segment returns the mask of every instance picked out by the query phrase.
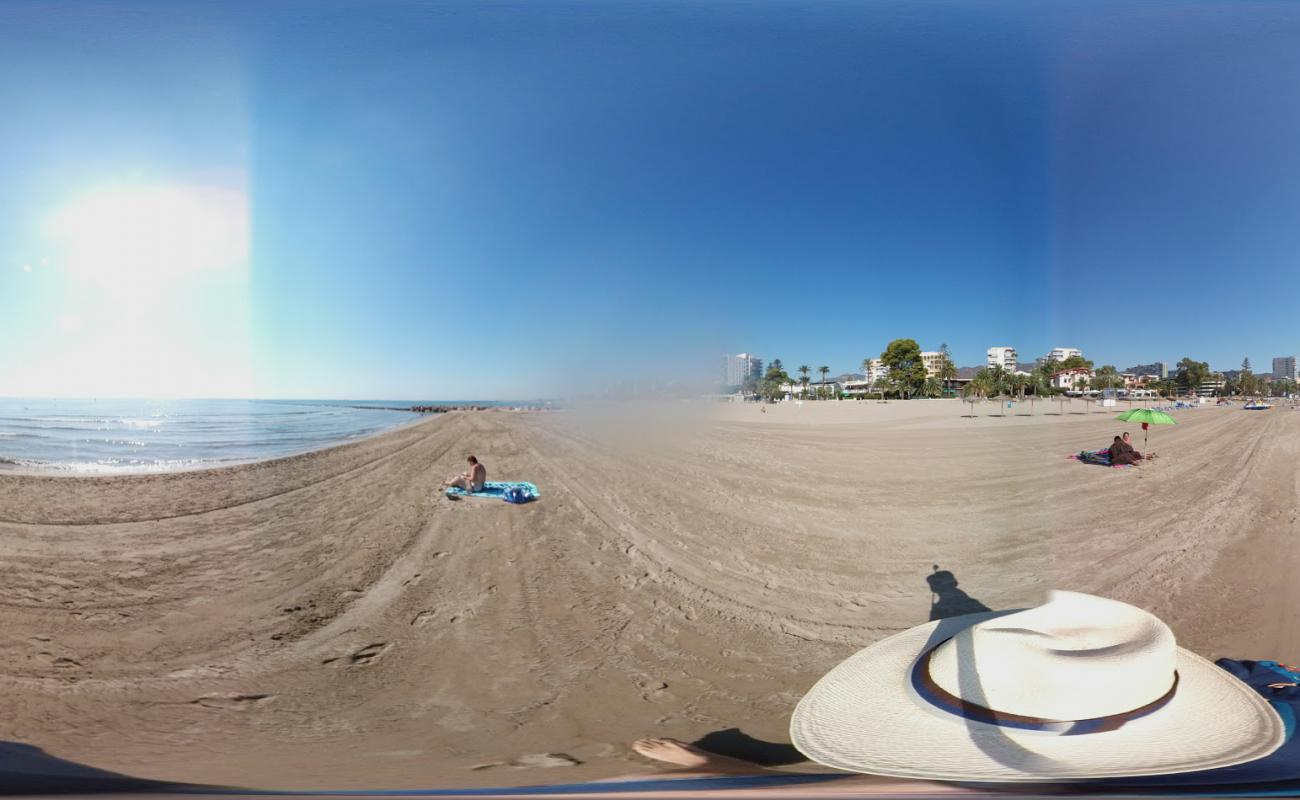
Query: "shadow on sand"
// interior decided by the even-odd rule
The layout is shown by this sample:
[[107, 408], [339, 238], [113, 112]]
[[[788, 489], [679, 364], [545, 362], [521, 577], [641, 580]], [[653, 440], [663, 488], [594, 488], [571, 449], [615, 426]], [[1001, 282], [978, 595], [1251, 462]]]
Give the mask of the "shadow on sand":
[[770, 742], [754, 738], [737, 728], [728, 728], [709, 733], [692, 743], [703, 749], [716, 754], [738, 758], [768, 767], [782, 766], [805, 762], [808, 759], [791, 744]]
[[958, 582], [952, 571], [942, 570], [935, 564], [932, 573], [925, 577], [931, 592], [931, 606], [929, 620], [934, 621], [974, 613], [987, 612], [992, 610], [981, 602], [971, 597], [958, 587]]
[[136, 778], [67, 761], [47, 754], [40, 747], [9, 741], [0, 741], [0, 796], [120, 794], [149, 794], [186, 793], [198, 791], [220, 791], [220, 787], [206, 787]]

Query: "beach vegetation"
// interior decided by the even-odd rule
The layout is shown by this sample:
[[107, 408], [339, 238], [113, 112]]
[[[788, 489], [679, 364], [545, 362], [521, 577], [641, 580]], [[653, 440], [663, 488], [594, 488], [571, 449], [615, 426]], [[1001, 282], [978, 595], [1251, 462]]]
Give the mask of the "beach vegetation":
[[970, 405], [970, 416], [975, 418], [975, 404], [989, 396], [990, 384], [987, 375], [981, 374], [987, 370], [982, 370], [961, 389], [961, 395], [964, 402]]
[[791, 383], [791, 379], [784, 369], [780, 359], [774, 359], [759, 383], [759, 394], [766, 399], [772, 401], [781, 399], [785, 393], [784, 387]]
[[1193, 391], [1211, 377], [1212, 373], [1207, 362], [1199, 362], [1185, 356], [1176, 366], [1175, 382], [1178, 388], [1184, 391]]
[[880, 357], [883, 364], [889, 368], [889, 378], [894, 391], [904, 400], [920, 393], [927, 376], [925, 366], [921, 356], [921, 350], [915, 339], [895, 339], [889, 343]]
[[950, 388], [950, 383], [957, 375], [957, 369], [951, 358], [948, 343], [942, 343], [939, 349], [940, 357], [936, 376], [941, 382], [941, 387], [944, 392]]

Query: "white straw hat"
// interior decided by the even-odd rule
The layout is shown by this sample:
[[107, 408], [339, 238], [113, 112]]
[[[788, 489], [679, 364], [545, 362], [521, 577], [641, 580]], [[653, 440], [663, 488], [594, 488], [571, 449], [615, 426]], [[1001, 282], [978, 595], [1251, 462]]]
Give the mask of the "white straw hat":
[[1267, 756], [1284, 742], [1284, 723], [1255, 690], [1202, 657], [1177, 647], [1172, 632], [1160, 619], [1132, 605], [1080, 593], [1057, 591], [1041, 607], [1021, 611], [972, 614], [918, 626], [861, 650], [826, 674], [797, 705], [791, 723], [792, 742], [810, 759], [839, 769], [900, 777], [957, 781], [1030, 781], [1168, 774], [1230, 766]]

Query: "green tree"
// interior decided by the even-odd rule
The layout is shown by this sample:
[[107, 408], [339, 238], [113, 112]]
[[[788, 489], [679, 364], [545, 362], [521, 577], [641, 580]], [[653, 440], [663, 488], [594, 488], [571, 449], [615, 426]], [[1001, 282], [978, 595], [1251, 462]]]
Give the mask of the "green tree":
[[1025, 394], [1029, 384], [1029, 376], [1016, 373], [1011, 373], [1008, 378], [1008, 387], [1012, 394], [1014, 394], [1019, 402], [1023, 402], [1025, 398]]
[[769, 400], [779, 400], [785, 393], [783, 386], [791, 383], [791, 379], [784, 369], [780, 359], [774, 359], [759, 385], [761, 395]]
[[[1237, 390], [1246, 395], [1254, 395], [1258, 394], [1258, 381], [1256, 377], [1252, 372], [1249, 358], [1245, 357], [1242, 362], [1240, 372], [1237, 379]], [[1228, 392], [1225, 385], [1224, 394], [1233, 394], [1233, 392]]]
[[1195, 361], [1189, 357], [1184, 357], [1176, 366], [1176, 373], [1175, 380], [1179, 388], [1193, 393], [1210, 377], [1211, 373], [1208, 363]]
[[1089, 370], [1093, 370], [1093, 361], [1082, 358], [1082, 356], [1073, 355], [1060, 362], [1058, 371], [1062, 369], [1070, 369], [1085, 368]]
[[919, 345], [912, 339], [896, 339], [890, 342], [880, 357], [883, 363], [889, 367], [891, 381], [900, 395], [905, 399], [919, 393], [927, 376]]
[[[988, 397], [999, 399], [1010, 396], [1013, 391], [1013, 373], [1008, 372], [1005, 368], [999, 365], [982, 369], [987, 382]], [[999, 416], [1005, 416], [1005, 404], [999, 401]]]
[[1113, 390], [1122, 387], [1124, 383], [1123, 379], [1119, 374], [1117, 368], [1112, 365], [1103, 365], [1097, 369], [1096, 373], [1092, 381], [1092, 388], [1101, 391]]
[[809, 378], [808, 376], [811, 369], [808, 365], [801, 365], [798, 369], [800, 376], [800, 382], [803, 388], [803, 396], [807, 398], [808, 390]]
[[966, 383], [961, 392], [963, 400], [971, 406], [970, 415], [971, 419], [975, 417], [975, 404], [990, 395], [991, 389], [990, 382], [986, 374], [980, 374], [986, 371], [982, 369], [976, 376]]
[[1031, 410], [1031, 414], [1036, 412], [1036, 401], [1041, 396], [1046, 396], [1050, 394], [1048, 381], [1037, 369], [1025, 377], [1027, 388], [1033, 392], [1030, 396]]
[[947, 343], [942, 343], [939, 350], [940, 356], [937, 373], [937, 377], [942, 383], [942, 388], [946, 391], [950, 386], [950, 382], [957, 376], [957, 370], [954, 363], [951, 358]]
[[934, 398], [941, 397], [944, 390], [943, 382], [937, 376], [932, 376], [926, 378], [922, 386], [922, 393], [925, 397]]
[[825, 386], [827, 377], [830, 370], [829, 366], [819, 366], [816, 370], [820, 373], [822, 386], [819, 388], [818, 393], [819, 399], [824, 399], [824, 395], [828, 394], [828, 387]]

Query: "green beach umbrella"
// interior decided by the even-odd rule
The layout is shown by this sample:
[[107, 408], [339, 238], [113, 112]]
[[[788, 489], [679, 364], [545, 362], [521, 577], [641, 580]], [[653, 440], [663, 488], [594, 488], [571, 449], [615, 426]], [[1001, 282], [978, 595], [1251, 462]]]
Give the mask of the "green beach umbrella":
[[1172, 425], [1177, 423], [1172, 417], [1165, 413], [1154, 409], [1141, 408], [1128, 410], [1115, 418], [1120, 421], [1141, 423], [1144, 434], [1144, 451], [1147, 445], [1147, 431], [1150, 424], [1160, 425], [1164, 424]]

